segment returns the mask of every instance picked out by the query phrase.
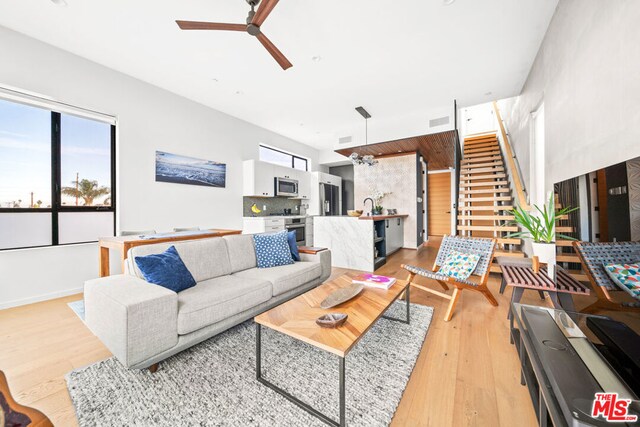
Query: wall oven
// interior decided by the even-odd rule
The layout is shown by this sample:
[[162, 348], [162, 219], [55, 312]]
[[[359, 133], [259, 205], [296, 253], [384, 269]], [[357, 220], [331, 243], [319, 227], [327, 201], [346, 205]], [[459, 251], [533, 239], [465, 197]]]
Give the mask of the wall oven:
[[298, 196], [298, 181], [293, 179], [277, 177], [274, 178], [275, 182], [275, 196], [296, 197]]
[[305, 246], [306, 244], [305, 224], [306, 222], [304, 218], [285, 218], [285, 227], [287, 231], [294, 231], [296, 236], [296, 242], [298, 246]]

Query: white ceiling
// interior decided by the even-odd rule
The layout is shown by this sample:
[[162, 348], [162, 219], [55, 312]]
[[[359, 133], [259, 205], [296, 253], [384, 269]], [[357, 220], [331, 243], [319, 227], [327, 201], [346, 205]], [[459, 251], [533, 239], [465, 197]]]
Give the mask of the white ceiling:
[[0, 0], [0, 24], [7, 27], [273, 131], [321, 149], [333, 148], [338, 138], [363, 121], [353, 107], [363, 105], [378, 122], [397, 122], [400, 117], [421, 117], [423, 112], [451, 105], [455, 97], [461, 107], [519, 94], [556, 6], [559, 0], [458, 0], [447, 6], [440, 0], [281, 0], [261, 28], [295, 66], [286, 71], [282, 70], [256, 39], [244, 33], [215, 31], [180, 31], [174, 19], [243, 23], [249, 8], [244, 0], [111, 0], [105, 1], [67, 0], [68, 6], [60, 7], [47, 0]]

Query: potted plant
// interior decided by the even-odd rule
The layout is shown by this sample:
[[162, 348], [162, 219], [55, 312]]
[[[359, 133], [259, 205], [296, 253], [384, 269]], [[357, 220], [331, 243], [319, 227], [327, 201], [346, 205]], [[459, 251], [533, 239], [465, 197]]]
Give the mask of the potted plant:
[[552, 191], [548, 203], [541, 208], [534, 204], [534, 208], [540, 215], [534, 215], [534, 211], [529, 212], [518, 206], [509, 213], [514, 216], [514, 220], [510, 221], [507, 225], [518, 225], [525, 230], [508, 234], [507, 237], [515, 237], [530, 238], [532, 241], [533, 254], [538, 257], [540, 263], [554, 264], [556, 251], [555, 241], [555, 237], [560, 237], [569, 240], [577, 240], [572, 237], [554, 232], [557, 217], [566, 215], [578, 209], [578, 208], [566, 207], [556, 211], [554, 194]]
[[372, 211], [372, 215], [381, 215], [384, 209], [381, 203], [382, 199], [387, 195], [392, 193], [388, 192], [382, 192], [378, 190], [374, 190], [372, 193], [371, 198], [373, 199], [374, 203], [373, 209]]

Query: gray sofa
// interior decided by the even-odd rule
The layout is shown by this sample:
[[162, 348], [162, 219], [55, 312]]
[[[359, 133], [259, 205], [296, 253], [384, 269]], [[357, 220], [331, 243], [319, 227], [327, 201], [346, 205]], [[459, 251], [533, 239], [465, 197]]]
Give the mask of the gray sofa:
[[172, 243], [167, 243], [139, 246], [130, 249], [125, 267], [125, 273], [87, 281], [84, 287], [85, 313], [86, 323], [91, 330], [125, 366], [135, 369], [145, 368], [220, 333], [316, 286], [328, 278], [331, 272], [331, 253], [327, 250], [312, 254], [301, 254], [301, 261], [291, 265], [258, 270], [252, 235], [230, 236], [173, 243], [185, 264], [197, 282], [196, 286], [178, 293], [157, 285], [146, 282], [135, 263], [134, 257], [164, 252]]

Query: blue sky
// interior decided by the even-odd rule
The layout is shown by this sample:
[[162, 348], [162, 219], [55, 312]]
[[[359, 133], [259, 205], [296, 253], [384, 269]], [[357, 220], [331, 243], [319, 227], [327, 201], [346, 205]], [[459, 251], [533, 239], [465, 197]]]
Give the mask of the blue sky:
[[[34, 191], [34, 201], [41, 200], [44, 206], [50, 205], [51, 149], [51, 115], [50, 111], [7, 101], [0, 100], [0, 207], [7, 207], [11, 201], [22, 200], [21, 207], [30, 207], [30, 193]], [[62, 186], [71, 186], [78, 172], [81, 179], [97, 180], [100, 186], [110, 186], [110, 125], [100, 122], [63, 114], [61, 120], [62, 153], [61, 176]], [[75, 199], [63, 195], [63, 203], [75, 206]], [[96, 202], [103, 202], [102, 197]]]

